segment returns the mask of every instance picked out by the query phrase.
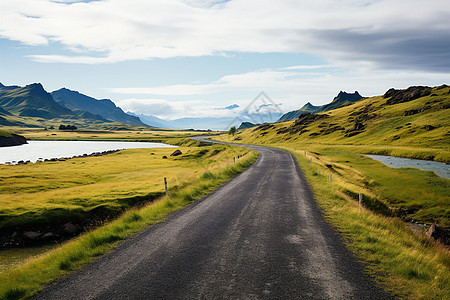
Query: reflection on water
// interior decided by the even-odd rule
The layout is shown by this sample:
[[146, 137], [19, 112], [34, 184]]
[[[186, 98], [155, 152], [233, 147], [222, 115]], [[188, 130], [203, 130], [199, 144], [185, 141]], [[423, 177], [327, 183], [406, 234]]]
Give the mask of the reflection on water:
[[12, 248], [4, 249], [0, 250], [0, 271], [10, 266], [22, 263], [29, 259], [37, 256], [53, 249], [59, 246], [59, 244], [51, 244], [47, 245], [32, 247], [16, 248]]
[[439, 176], [445, 178], [450, 179], [450, 165], [445, 163], [432, 161], [414, 159], [395, 157], [391, 156], [377, 155], [366, 155], [369, 157], [379, 161], [390, 167], [399, 168], [404, 168], [408, 167], [421, 169], [424, 170], [433, 171]]
[[86, 154], [91, 154], [97, 152], [101, 152], [113, 150], [139, 148], [156, 148], [175, 147], [173, 146], [161, 143], [143, 142], [123, 142], [101, 141], [29, 141], [28, 144], [18, 146], [6, 147], [0, 147], [0, 164], [4, 164], [8, 162], [29, 161], [34, 162], [45, 159], [71, 157]]

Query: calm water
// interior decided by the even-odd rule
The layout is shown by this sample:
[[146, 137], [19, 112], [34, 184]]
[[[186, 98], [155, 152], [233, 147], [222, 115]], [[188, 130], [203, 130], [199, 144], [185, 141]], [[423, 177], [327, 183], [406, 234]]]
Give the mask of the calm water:
[[28, 141], [28, 144], [10, 147], [0, 147], [0, 164], [4, 164], [8, 162], [28, 161], [35, 162], [38, 160], [45, 159], [69, 157], [86, 154], [91, 154], [97, 152], [101, 152], [111, 150], [118, 150], [136, 148], [151, 148], [176, 147], [162, 143], [140, 142], [122, 142], [100, 141]]
[[378, 155], [366, 155], [369, 157], [379, 161], [390, 167], [399, 168], [403, 168], [407, 167], [416, 168], [424, 170], [434, 171], [438, 176], [445, 178], [450, 179], [450, 165], [445, 163], [432, 161], [414, 159], [394, 157], [390, 156]]

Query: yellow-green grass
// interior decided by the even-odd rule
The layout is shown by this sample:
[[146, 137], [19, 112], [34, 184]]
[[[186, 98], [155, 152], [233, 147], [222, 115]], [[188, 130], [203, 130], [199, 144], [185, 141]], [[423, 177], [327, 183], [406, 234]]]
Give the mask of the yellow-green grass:
[[[364, 153], [383, 154], [440, 161], [450, 163], [450, 120], [449, 116], [450, 102], [450, 87], [440, 88], [434, 88], [431, 95], [413, 100], [408, 102], [391, 105], [386, 105], [386, 99], [381, 96], [366, 98], [351, 105], [320, 114], [329, 116], [306, 125], [300, 124], [295, 125], [295, 121], [290, 121], [252, 128], [237, 133], [236, 137], [250, 143], [285, 143], [303, 145], [345, 145]], [[354, 128], [357, 117], [365, 127], [359, 134], [345, 137]], [[405, 112], [422, 109], [423, 111], [410, 115]], [[294, 131], [301, 128], [302, 130]]]
[[125, 129], [132, 130], [139, 128], [149, 128], [147, 127], [140, 127], [132, 125], [122, 123], [118, 122], [104, 122], [99, 120], [85, 119], [70, 119], [62, 118], [44, 119], [40, 117], [32, 117], [12, 115], [4, 115], [0, 117], [3, 121], [2, 124], [12, 124], [4, 127], [10, 127], [12, 128], [17, 127], [40, 128], [51, 127], [58, 128], [60, 124], [67, 125], [74, 125], [79, 129], [102, 130], [121, 130]]
[[175, 157], [170, 156], [175, 148], [131, 149], [100, 157], [74, 158], [66, 161], [50, 162], [11, 166], [5, 165], [0, 165], [0, 227], [2, 231], [20, 226], [28, 227], [43, 224], [52, 224], [70, 221], [85, 222], [87, 218], [113, 216], [125, 209], [137, 203], [148, 202], [161, 195], [164, 191], [163, 177], [167, 177], [169, 188], [174, 188], [194, 178], [198, 178], [206, 170], [212, 170], [232, 161], [233, 157], [246, 153], [248, 150], [242, 148], [219, 145], [198, 147], [179, 147], [183, 155]]
[[[304, 132], [295, 131], [295, 121], [272, 124], [239, 131], [235, 136], [225, 135], [214, 138], [230, 142], [265, 145], [282, 148], [294, 153], [304, 173], [327, 220], [341, 232], [347, 244], [361, 260], [367, 262], [367, 270], [376, 276], [378, 282], [395, 295], [407, 299], [450, 299], [450, 255], [447, 248], [431, 240], [421, 232], [412, 229], [404, 220], [430, 224], [434, 222], [450, 228], [450, 180], [441, 178], [432, 172], [409, 168], [394, 169], [362, 155], [377, 154], [450, 162], [450, 142], [448, 110], [450, 103], [450, 88], [442, 89], [433, 89], [432, 95], [400, 104], [386, 105], [384, 97], [374, 97], [362, 100], [352, 105], [328, 112], [329, 116], [301, 127]], [[365, 129], [355, 136], [345, 137], [346, 132], [355, 126], [351, 114], [360, 112], [369, 106], [369, 118], [363, 121]], [[425, 111], [410, 115], [404, 115], [408, 111], [426, 107]], [[363, 195], [364, 208], [359, 208], [358, 193]], [[344, 127], [339, 130], [328, 130], [336, 126]], [[333, 179], [329, 183], [330, 173]]]
[[[449, 193], [449, 180], [441, 178], [431, 172], [412, 169], [393, 169], [350, 150], [356, 149], [349, 146], [307, 145], [287, 143], [265, 144], [287, 150], [294, 154], [314, 193], [317, 201], [326, 219], [341, 232], [343, 239], [356, 256], [367, 264], [367, 271], [375, 276], [380, 285], [393, 294], [404, 299], [450, 299], [450, 255], [448, 249], [426, 237], [423, 232], [416, 232], [398, 218], [389, 216], [392, 211], [388, 206], [406, 209], [410, 208], [419, 209], [408, 218], [430, 222], [435, 221], [445, 226], [449, 226], [450, 204]], [[358, 193], [363, 193], [363, 208], [359, 208]], [[230, 136], [222, 136], [216, 139], [229, 140]], [[329, 180], [330, 173], [332, 177], [330, 184]], [[246, 139], [237, 141], [244, 143]]]
[[[257, 159], [257, 152], [236, 148], [227, 147], [229, 151], [221, 154], [225, 159], [212, 164], [203, 165], [203, 169], [179, 184], [175, 187], [170, 187], [169, 199], [164, 196], [149, 204], [139, 209], [133, 209], [129, 210], [116, 220], [111, 222], [106, 225], [84, 234], [75, 239], [68, 242], [59, 248], [32, 260], [19, 267], [14, 267], [0, 272], [0, 299], [19, 299], [28, 297], [40, 290], [52, 281], [80, 268], [97, 257], [112, 250], [121, 240], [152, 224], [163, 221], [168, 214], [189, 204], [205, 195], [225, 182], [231, 177], [243, 171]], [[234, 163], [227, 159], [238, 153], [244, 152], [248, 153]], [[196, 154], [193, 150], [190, 154]]]
[[[391, 168], [378, 161], [369, 158], [360, 153], [377, 153], [377, 149], [383, 154], [387, 154], [384, 147], [341, 145], [309, 144], [304, 144], [297, 142], [286, 142], [270, 143], [266, 141], [258, 144], [284, 148], [289, 150], [300, 149], [306, 150], [316, 163], [321, 163], [332, 175], [334, 183], [340, 186], [341, 191], [355, 198], [360, 193], [367, 195], [367, 201], [372, 203], [372, 209], [377, 212], [392, 216], [397, 216], [407, 221], [414, 221], [427, 224], [436, 223], [450, 229], [450, 180], [440, 177], [433, 172], [410, 168]], [[418, 156], [430, 149], [420, 149], [409, 147], [397, 147], [388, 149], [395, 153], [412, 152]], [[229, 136], [216, 137], [221, 140], [230, 140]], [[248, 142], [245, 138], [236, 142]], [[253, 139], [248, 143], [255, 143], [258, 139]]]
[[[351, 105], [327, 112], [328, 116], [307, 124], [293, 121], [264, 125], [240, 131], [235, 136], [223, 135], [218, 139], [226, 141], [280, 146], [307, 150], [321, 156], [332, 169], [328, 170], [354, 188], [341, 187], [343, 191], [353, 196], [362, 189], [370, 191], [373, 208], [381, 212], [397, 215], [407, 220], [413, 220], [425, 223], [436, 223], [450, 228], [450, 184], [448, 179], [443, 179], [429, 171], [423, 171], [410, 168], [393, 169], [360, 154], [378, 154], [450, 162], [450, 140], [448, 111], [450, 107], [450, 87], [443, 88], [434, 88], [431, 95], [403, 103], [387, 105], [386, 99], [381, 96], [364, 99]], [[357, 135], [345, 137], [346, 132], [351, 129], [355, 122], [355, 118], [359, 118], [366, 128]], [[415, 114], [409, 115], [404, 113], [417, 110]], [[333, 131], [329, 129], [336, 127], [345, 128]], [[355, 177], [352, 173], [360, 175]]]
[[0, 137], [11, 137], [12, 135], [10, 131], [0, 129]]
[[[405, 299], [450, 299], [450, 256], [448, 250], [430, 240], [422, 234], [415, 233], [403, 222], [397, 219], [383, 216], [364, 208], [360, 209], [356, 198], [343, 192], [343, 188], [363, 192], [366, 200], [368, 196], [374, 197], [376, 192], [372, 193], [370, 188], [359, 186], [359, 181], [363, 181], [364, 175], [357, 170], [346, 169], [350, 173], [347, 178], [336, 176], [332, 177], [332, 183], [328, 182], [330, 171], [325, 165], [330, 162], [320, 156], [312, 155], [314, 162], [310, 162], [311, 153], [307, 152], [306, 157], [303, 150], [292, 151], [295, 155], [303, 172], [314, 191], [315, 197], [328, 221], [339, 229], [348, 245], [360, 259], [367, 263], [367, 270], [377, 277], [377, 281], [386, 289], [395, 295]], [[355, 180], [347, 180], [351, 177]]]
[[93, 140], [138, 141], [168, 141], [185, 138], [192, 136], [202, 134], [194, 131], [151, 129], [144, 129], [134, 128], [137, 130], [87, 130], [65, 131], [61, 131], [57, 129], [49, 130], [45, 130], [41, 128], [34, 129], [26, 128], [11, 127], [15, 132], [22, 135], [30, 140]]

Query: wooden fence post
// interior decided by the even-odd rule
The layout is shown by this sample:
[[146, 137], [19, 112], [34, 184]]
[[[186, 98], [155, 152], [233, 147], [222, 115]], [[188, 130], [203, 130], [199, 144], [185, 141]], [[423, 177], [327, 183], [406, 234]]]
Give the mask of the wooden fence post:
[[168, 193], [167, 180], [165, 176], [164, 179], [165, 189], [166, 197], [168, 197]]
[[360, 211], [363, 205], [362, 200], [363, 202], [363, 197], [362, 193], [359, 193], [359, 207]]

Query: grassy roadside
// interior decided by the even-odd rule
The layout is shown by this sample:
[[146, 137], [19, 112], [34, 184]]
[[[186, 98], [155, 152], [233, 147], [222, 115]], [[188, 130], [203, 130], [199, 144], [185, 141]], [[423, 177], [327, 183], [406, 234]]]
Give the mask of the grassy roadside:
[[0, 274], [0, 299], [19, 299], [28, 297], [37, 292], [52, 281], [80, 268], [102, 254], [110, 251], [123, 239], [152, 224], [163, 221], [167, 214], [186, 206], [210, 192], [225, 182], [230, 178], [243, 171], [257, 159], [257, 152], [245, 150], [246, 154], [235, 163], [224, 161], [208, 166], [201, 172], [170, 189], [169, 198], [162, 197], [139, 209], [130, 209], [119, 218], [99, 228], [86, 233], [41, 257], [34, 259], [21, 266], [4, 270]]
[[[311, 152], [304, 156], [304, 151], [295, 151], [291, 149], [307, 179], [313, 189], [317, 200], [327, 220], [341, 232], [345, 238], [347, 244], [359, 259], [368, 263], [367, 270], [376, 277], [379, 283], [386, 289], [395, 295], [407, 299], [450, 299], [450, 256], [448, 250], [430, 240], [424, 236], [414, 232], [403, 222], [398, 219], [387, 217], [364, 208], [360, 209], [357, 200], [350, 195], [343, 192], [343, 187], [348, 188], [350, 183], [343, 178], [336, 177], [332, 179], [332, 183], [328, 182], [330, 172], [325, 162], [313, 154], [313, 162], [310, 162]], [[370, 191], [366, 190], [366, 194]]]
[[[341, 232], [346, 243], [356, 256], [367, 264], [367, 271], [376, 277], [380, 285], [393, 294], [403, 299], [450, 299], [450, 256], [449, 251], [422, 234], [414, 231], [395, 214], [406, 220], [414, 219], [429, 223], [435, 222], [448, 227], [450, 218], [449, 180], [438, 177], [432, 172], [413, 169], [394, 169], [363, 156], [361, 150], [370, 151], [370, 146], [365, 147], [350, 145], [319, 145], [288, 142], [270, 143], [266, 141], [258, 143], [258, 138], [253, 138], [252, 143], [280, 148], [293, 153], [314, 192], [317, 201], [326, 219]], [[243, 133], [238, 140], [225, 135], [214, 139], [243, 143], [249, 142]], [[363, 201], [365, 208], [359, 209], [358, 193], [363, 193]], [[328, 182], [331, 173], [333, 182]]]

